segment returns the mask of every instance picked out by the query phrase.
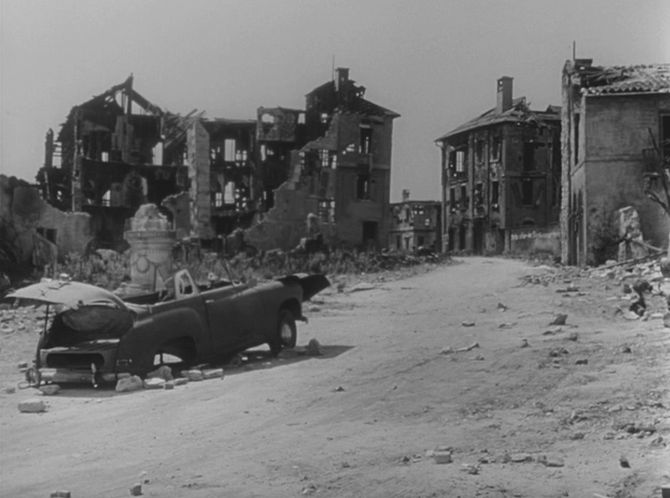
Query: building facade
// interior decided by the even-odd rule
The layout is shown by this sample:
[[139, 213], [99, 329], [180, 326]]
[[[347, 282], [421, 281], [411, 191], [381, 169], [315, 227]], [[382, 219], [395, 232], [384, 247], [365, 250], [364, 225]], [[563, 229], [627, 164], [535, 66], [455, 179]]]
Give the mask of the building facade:
[[[270, 151], [288, 159], [288, 179], [280, 184], [272, 193], [272, 208], [261, 214], [244, 235], [250, 244], [260, 249], [295, 247], [307, 233], [306, 220], [309, 215], [315, 216], [319, 224], [318, 229], [326, 242], [337, 245], [380, 249], [386, 245], [390, 221], [389, 210], [393, 121], [400, 115], [364, 99], [365, 88], [350, 80], [348, 68], [338, 68], [333, 80], [323, 84], [307, 94], [303, 126], [300, 112], [295, 117], [297, 125], [295, 143], [289, 125], [286, 140], [279, 140], [283, 133], [276, 133], [273, 140], [268, 140], [268, 135], [262, 134], [261, 146], [265, 145], [265, 156]], [[262, 110], [259, 126], [269, 128], [279, 120], [277, 114], [265, 118]], [[266, 157], [266, 164], [286, 165], [281, 159], [271, 164]], [[282, 120], [286, 123], [286, 111]]]
[[559, 217], [561, 172], [560, 151], [560, 108], [552, 105], [543, 111], [530, 110], [525, 97], [513, 98], [513, 78], [503, 77], [497, 81], [497, 103], [495, 107], [437, 139], [436, 144], [441, 148], [442, 205], [442, 251], [465, 251], [479, 254], [511, 251], [514, 232], [546, 231], [548, 227], [557, 226]]
[[141, 204], [153, 202], [169, 214], [179, 238], [193, 238], [220, 248], [216, 242], [237, 229], [246, 229], [247, 242], [259, 249], [292, 248], [307, 234], [306, 221], [308, 214], [320, 221], [322, 235], [335, 244], [384, 248], [388, 232], [392, 132], [393, 120], [400, 115], [364, 99], [365, 88], [350, 80], [348, 68], [338, 68], [333, 79], [306, 95], [306, 110], [260, 107], [254, 120], [210, 119], [195, 110], [184, 116], [162, 110], [134, 90], [132, 77], [72, 109], [56, 138], [51, 130], [47, 133], [45, 162], [37, 177], [44, 199], [61, 210], [89, 212], [96, 246], [122, 249], [125, 224]]
[[390, 204], [391, 216], [391, 222], [387, 247], [391, 250], [405, 252], [415, 252], [425, 250], [440, 251], [441, 237], [441, 201], [428, 201], [410, 200], [408, 190], [402, 190], [402, 202]]
[[562, 263], [580, 265], [601, 263], [615, 256], [619, 234], [616, 225], [616, 211], [631, 205], [639, 214], [641, 231], [645, 240], [657, 247], [666, 247], [670, 225], [663, 209], [648, 197], [655, 195], [664, 198], [661, 174], [666, 175], [670, 157], [670, 64], [623, 66], [594, 66], [591, 59], [566, 60], [562, 77], [562, 136], [563, 188], [561, 218]]

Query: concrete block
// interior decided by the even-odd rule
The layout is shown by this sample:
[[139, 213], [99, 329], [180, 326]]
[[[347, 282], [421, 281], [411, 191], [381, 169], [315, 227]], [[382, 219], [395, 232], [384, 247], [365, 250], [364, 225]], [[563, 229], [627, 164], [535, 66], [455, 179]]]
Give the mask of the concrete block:
[[202, 370], [202, 375], [204, 379], [223, 378], [224, 376], [224, 371], [221, 367], [217, 369], [208, 369]]
[[30, 398], [19, 402], [18, 407], [19, 411], [23, 413], [38, 413], [46, 411], [47, 407], [45, 402], [38, 398]]
[[129, 392], [142, 389], [143, 387], [143, 383], [142, 379], [138, 376], [133, 376], [121, 378], [117, 381], [115, 390], [118, 392]]
[[165, 386], [166, 382], [164, 379], [160, 378], [147, 378], [149, 379], [144, 380], [144, 388], [149, 389], [163, 389]]
[[61, 389], [60, 385], [56, 384], [48, 384], [39, 387], [39, 392], [40, 390], [43, 394], [48, 396], [57, 394]]

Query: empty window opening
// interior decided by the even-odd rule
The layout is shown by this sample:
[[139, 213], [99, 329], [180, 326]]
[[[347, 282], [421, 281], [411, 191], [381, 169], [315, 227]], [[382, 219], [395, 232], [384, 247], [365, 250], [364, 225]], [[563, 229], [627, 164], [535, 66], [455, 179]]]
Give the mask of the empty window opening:
[[321, 123], [323, 124], [327, 124], [329, 120], [329, 117], [328, 113], [321, 113], [320, 118]]
[[364, 174], [360, 174], [357, 176], [356, 189], [356, 195], [357, 199], [362, 200], [370, 200], [370, 175], [367, 173]]
[[522, 182], [522, 204], [526, 206], [532, 205], [534, 201], [533, 196], [533, 183], [532, 179], [523, 179]]
[[52, 229], [40, 227], [39, 226], [36, 230], [38, 234], [42, 236], [48, 240], [49, 241], [55, 244], [56, 242], [57, 229]]
[[111, 190], [108, 190], [103, 194], [102, 199], [102, 205], [105, 206], [110, 206], [111, 204]]
[[460, 200], [459, 202], [461, 210], [463, 211], [467, 210], [468, 206], [467, 190], [467, 186], [463, 184], [460, 188]]
[[579, 130], [580, 126], [580, 115], [575, 113], [574, 118], [574, 160], [575, 164], [579, 164], [579, 138], [580, 134]]
[[483, 162], [484, 158], [484, 140], [480, 139], [477, 139], [475, 145], [475, 149], [476, 159], [478, 163], [479, 163]]
[[320, 149], [319, 152], [321, 167], [324, 168], [329, 168], [330, 166], [330, 151], [326, 149]]
[[535, 169], [535, 142], [528, 142], [524, 144], [523, 155], [523, 171], [527, 172], [531, 171]]
[[274, 124], [275, 122], [275, 116], [272, 116], [274, 115], [268, 113], [264, 113], [263, 115], [262, 113], [261, 119], [262, 123], [267, 124]]
[[223, 199], [225, 204], [234, 204], [235, 202], [235, 186], [233, 182], [227, 182], [224, 188]]
[[474, 202], [476, 206], [479, 206], [483, 205], [484, 201], [483, 192], [483, 184], [480, 182], [475, 185], [474, 194]]
[[302, 112], [298, 114], [297, 123], [303, 125], [301, 124], [305, 124], [305, 113], [302, 113]]
[[235, 139], [225, 139], [224, 144], [224, 161], [231, 162], [235, 161], [236, 149], [236, 143]]
[[372, 138], [372, 128], [368, 125], [360, 125], [360, 135], [359, 152], [362, 154], [371, 154]]
[[497, 211], [499, 210], [499, 182], [494, 180], [491, 184], [491, 206], [492, 210]]
[[455, 154], [455, 169], [457, 173], [461, 173], [465, 171], [465, 151], [461, 150], [457, 150]]
[[491, 161], [498, 161], [500, 158], [502, 146], [502, 138], [498, 135], [492, 136], [490, 147], [490, 154], [489, 156]]
[[449, 191], [449, 204], [450, 212], [455, 212], [457, 208], [458, 203], [456, 197], [456, 191], [455, 187], [451, 187]]
[[223, 204], [223, 192], [218, 191], [214, 193], [215, 197], [215, 201], [214, 203], [215, 207], [221, 207]]

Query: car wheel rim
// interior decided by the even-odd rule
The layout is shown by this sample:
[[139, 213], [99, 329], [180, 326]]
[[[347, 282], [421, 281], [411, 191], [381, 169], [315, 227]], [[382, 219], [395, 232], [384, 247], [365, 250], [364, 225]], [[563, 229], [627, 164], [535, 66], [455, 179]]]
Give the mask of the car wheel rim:
[[284, 322], [281, 326], [280, 333], [280, 337], [282, 341], [283, 344], [287, 344], [291, 340], [292, 334], [292, 330], [289, 324], [285, 323]]

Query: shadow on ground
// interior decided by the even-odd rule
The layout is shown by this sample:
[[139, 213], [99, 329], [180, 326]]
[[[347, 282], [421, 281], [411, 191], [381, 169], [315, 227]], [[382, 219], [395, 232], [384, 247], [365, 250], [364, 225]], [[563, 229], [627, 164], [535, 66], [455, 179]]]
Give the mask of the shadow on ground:
[[[209, 369], [216, 368], [223, 368], [225, 376], [242, 374], [246, 372], [269, 369], [297, 363], [308, 360], [326, 360], [334, 358], [352, 349], [355, 346], [337, 345], [320, 345], [320, 355], [311, 355], [306, 353], [305, 348], [298, 348], [291, 350], [284, 350], [277, 357], [273, 357], [269, 350], [262, 347], [251, 349], [235, 355], [220, 363], [214, 363], [199, 365], [193, 368]], [[114, 383], [100, 385], [97, 389], [85, 384], [75, 384], [61, 385], [62, 389], [56, 396], [62, 397], [85, 398], [107, 398], [132, 394], [132, 392], [116, 393]], [[178, 376], [180, 371], [187, 367], [177, 364], [172, 367], [173, 372]], [[204, 380], [199, 382], [208, 382]]]

